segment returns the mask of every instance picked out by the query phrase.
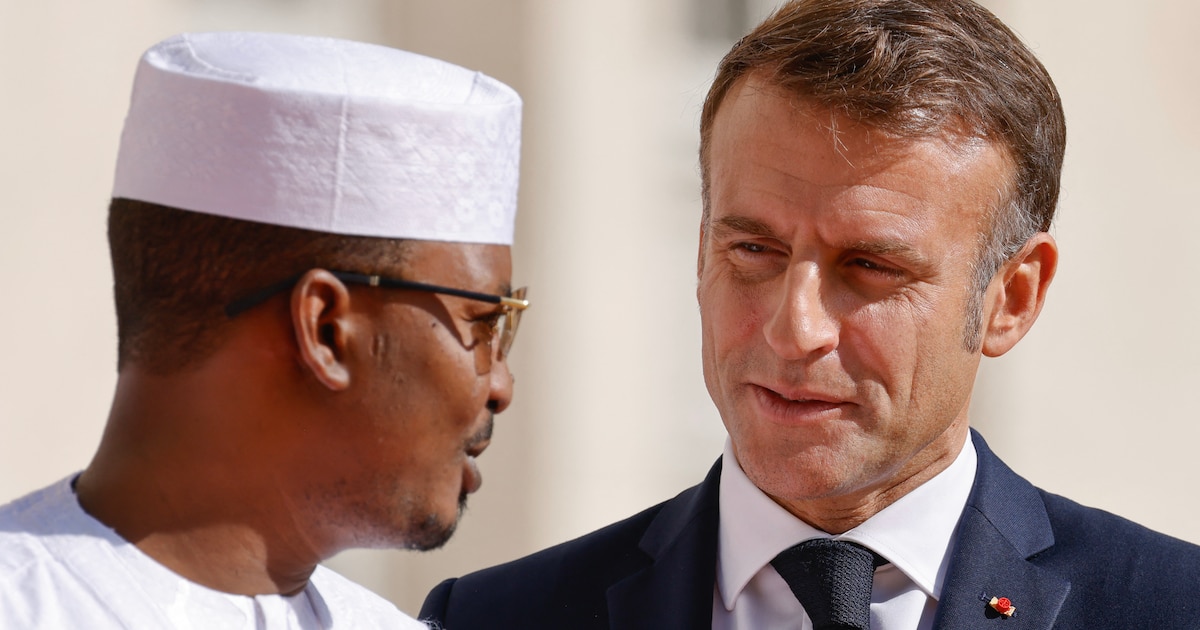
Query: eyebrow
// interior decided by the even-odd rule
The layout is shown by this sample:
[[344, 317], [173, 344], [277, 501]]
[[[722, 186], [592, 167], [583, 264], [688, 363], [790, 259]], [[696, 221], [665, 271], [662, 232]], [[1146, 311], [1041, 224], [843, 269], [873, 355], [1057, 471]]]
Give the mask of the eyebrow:
[[[506, 298], [512, 298], [513, 289], [511, 283], [507, 282], [503, 282], [498, 285], [498, 291], [494, 294]], [[493, 310], [498, 310], [504, 308], [504, 304], [502, 300], [500, 303], [496, 303]]]
[[777, 237], [776, 231], [766, 223], [759, 220], [741, 216], [727, 216], [710, 222], [711, 229], [715, 232], [722, 233], [740, 232], [765, 237]]
[[917, 261], [924, 260], [924, 256], [915, 248], [906, 243], [895, 241], [859, 241], [846, 244], [845, 249], [856, 250], [875, 255], [886, 256], [898, 256]]
[[[513, 290], [510, 282], [502, 282], [497, 285], [498, 289], [494, 294], [487, 290], [476, 292], [482, 295], [494, 295], [503, 298], [511, 298]], [[489, 307], [487, 311], [498, 311], [504, 308], [504, 301], [489, 302], [479, 301], [467, 302], [480, 308]]]

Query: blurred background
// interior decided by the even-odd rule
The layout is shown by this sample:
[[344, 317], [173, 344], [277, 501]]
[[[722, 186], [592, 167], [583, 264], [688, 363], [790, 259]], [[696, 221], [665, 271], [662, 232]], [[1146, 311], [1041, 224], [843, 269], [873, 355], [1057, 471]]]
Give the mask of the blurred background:
[[[344, 37], [410, 49], [483, 71], [514, 86], [526, 100], [515, 280], [530, 285], [533, 302], [511, 360], [519, 381], [515, 403], [499, 419], [494, 444], [481, 459], [486, 481], [453, 541], [436, 552], [354, 551], [329, 562], [414, 614], [427, 590], [443, 578], [520, 556], [627, 516], [698, 482], [722, 449], [724, 430], [702, 384], [695, 290], [699, 200], [696, 152], [699, 107], [718, 60], [732, 42], [776, 5], [762, 0], [89, 0], [0, 0], [0, 217], [0, 329], [8, 334], [0, 367], [0, 503], [50, 483], [86, 466], [99, 439], [115, 380], [115, 326], [104, 224], [117, 144], [137, 59], [146, 46], [184, 30], [268, 30]], [[1057, 236], [1062, 252], [1060, 271], [1040, 322], [1013, 353], [985, 363], [973, 405], [972, 420], [1006, 461], [1040, 486], [1200, 544], [1200, 509], [1194, 500], [1200, 420], [1194, 399], [1200, 374], [1200, 298], [1195, 290], [1200, 263], [1193, 252], [1200, 226], [1194, 183], [1200, 167], [1200, 43], [1190, 31], [1200, 20], [1200, 4], [1189, 0], [992, 0], [984, 2], [1031, 44], [1058, 83], [1068, 112], [1069, 142]]]

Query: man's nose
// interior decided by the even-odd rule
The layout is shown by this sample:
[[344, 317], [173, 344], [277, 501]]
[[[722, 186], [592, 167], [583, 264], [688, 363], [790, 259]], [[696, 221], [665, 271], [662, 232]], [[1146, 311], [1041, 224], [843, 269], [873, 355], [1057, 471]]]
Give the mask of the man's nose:
[[764, 334], [769, 345], [782, 359], [799, 360], [829, 353], [837, 347], [839, 331], [838, 323], [830, 312], [823, 293], [823, 281], [819, 265], [809, 262], [790, 266], [783, 278], [783, 286], [777, 291], [770, 316], [765, 325]]
[[489, 382], [489, 396], [487, 406], [494, 413], [499, 413], [505, 410], [511, 402], [513, 394], [514, 380], [507, 358], [499, 359], [493, 356], [492, 368], [488, 374]]

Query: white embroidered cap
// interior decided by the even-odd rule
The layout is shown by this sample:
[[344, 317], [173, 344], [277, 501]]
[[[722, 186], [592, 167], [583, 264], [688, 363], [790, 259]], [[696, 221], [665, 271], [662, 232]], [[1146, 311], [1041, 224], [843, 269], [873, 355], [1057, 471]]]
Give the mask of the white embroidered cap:
[[436, 59], [380, 46], [327, 38], [275, 34], [223, 32], [176, 35], [150, 48], [140, 60], [118, 156], [113, 196], [234, 218], [340, 234], [462, 242], [512, 244], [519, 164], [521, 100], [514, 90], [490, 77]]

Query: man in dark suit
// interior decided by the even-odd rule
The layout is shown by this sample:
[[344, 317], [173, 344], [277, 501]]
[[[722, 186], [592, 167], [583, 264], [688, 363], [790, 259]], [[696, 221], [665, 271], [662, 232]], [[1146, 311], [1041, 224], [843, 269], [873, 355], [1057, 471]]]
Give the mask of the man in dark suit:
[[980, 357], [1005, 355], [1035, 323], [1055, 272], [1059, 250], [1048, 232], [1056, 209], [1066, 129], [1058, 93], [1042, 65], [1008, 28], [971, 0], [798, 0], [788, 3], [734, 46], [722, 62], [703, 108], [700, 152], [704, 200], [698, 266], [705, 380], [730, 436], [724, 455], [701, 485], [618, 524], [517, 561], [443, 583], [430, 594], [420, 615], [453, 630], [477, 628], [875, 628], [1200, 628], [1200, 548], [1036, 489], [998, 460], [966, 417]]

